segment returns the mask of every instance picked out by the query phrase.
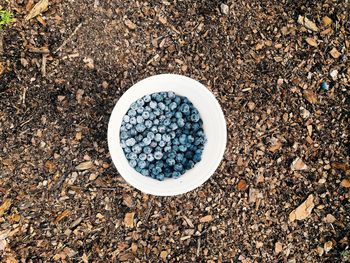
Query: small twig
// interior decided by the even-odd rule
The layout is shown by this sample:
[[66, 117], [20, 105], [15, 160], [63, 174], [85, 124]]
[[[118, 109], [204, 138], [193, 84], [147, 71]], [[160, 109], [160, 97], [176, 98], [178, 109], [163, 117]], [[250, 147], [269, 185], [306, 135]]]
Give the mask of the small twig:
[[197, 240], [197, 249], [196, 256], [198, 257], [200, 253], [201, 245], [201, 235]]
[[33, 118], [33, 117], [29, 119], [21, 124], [20, 127], [22, 127], [26, 124], [30, 122]]
[[153, 208], [153, 198], [149, 203], [150, 206], [149, 207], [146, 213], [144, 221], [147, 222], [150, 216], [150, 214]]
[[61, 46], [58, 47], [54, 53], [56, 53], [61, 50], [62, 50], [63, 47], [65, 47], [69, 40], [75, 35], [82, 25], [84, 23], [80, 23], [74, 30], [72, 34], [63, 42]]
[[50, 52], [47, 46], [44, 46], [39, 48], [31, 46], [32, 47], [29, 47], [28, 51], [32, 53], [47, 54], [51, 53]]
[[42, 59], [42, 63], [41, 72], [43, 77], [47, 76], [46, 75], [46, 70], [47, 56], [48, 56], [47, 54], [43, 54]]
[[22, 100], [22, 104], [25, 106], [26, 93], [28, 88], [26, 87], [24, 87], [23, 91]]

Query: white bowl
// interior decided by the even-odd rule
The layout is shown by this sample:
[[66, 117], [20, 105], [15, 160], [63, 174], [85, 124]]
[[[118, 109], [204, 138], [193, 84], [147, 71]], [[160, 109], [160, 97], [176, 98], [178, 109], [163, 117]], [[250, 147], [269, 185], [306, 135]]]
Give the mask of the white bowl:
[[[108, 130], [108, 143], [109, 149], [113, 162], [121, 176], [131, 185], [145, 193], [160, 196], [172, 196], [182, 194], [192, 190], [203, 184], [215, 171], [219, 165], [224, 153], [227, 138], [225, 117], [218, 102], [212, 93], [203, 85], [197, 81], [185, 76], [170, 74], [162, 74], [149, 77], [140, 81], [127, 90], [118, 101], [114, 108], [109, 121]], [[202, 160], [180, 177], [176, 179], [167, 178], [163, 181], [159, 181], [150, 177], [143, 176], [137, 172], [129, 165], [121, 147], [119, 135], [122, 119], [132, 103], [143, 96], [152, 93], [163, 91], [172, 91], [179, 95], [188, 97], [188, 98], [198, 110], [203, 121], [203, 128], [207, 138], [207, 142], [204, 147]]]

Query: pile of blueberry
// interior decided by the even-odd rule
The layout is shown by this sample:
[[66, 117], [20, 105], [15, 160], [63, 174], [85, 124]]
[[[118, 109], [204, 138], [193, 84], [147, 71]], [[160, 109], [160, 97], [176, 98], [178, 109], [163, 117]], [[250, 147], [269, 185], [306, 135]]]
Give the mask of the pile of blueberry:
[[143, 97], [132, 103], [122, 122], [120, 130], [120, 144], [129, 163], [135, 170], [145, 176], [149, 176], [155, 179], [162, 180], [165, 178], [177, 178], [191, 168], [200, 161], [206, 139], [202, 126], [203, 122], [198, 111], [190, 101], [185, 97], [179, 96], [172, 92], [158, 92]]

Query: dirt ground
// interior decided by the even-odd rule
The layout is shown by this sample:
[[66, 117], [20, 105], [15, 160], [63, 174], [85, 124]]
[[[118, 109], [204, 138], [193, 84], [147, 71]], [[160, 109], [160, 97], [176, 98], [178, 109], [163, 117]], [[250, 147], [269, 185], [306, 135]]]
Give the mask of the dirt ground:
[[[287, 0], [279, 1], [256, 0], [218, 1], [159, 0], [155, 1], [51, 0], [47, 11], [29, 20], [24, 19], [37, 1], [23, 0], [1, 1], [0, 5], [14, 12], [15, 22], [3, 31], [0, 40], [0, 166], [0, 262], [162, 262], [350, 262], [350, 210], [349, 129], [350, 39], [350, 4], [348, 0], [298, 1]], [[197, 79], [215, 94], [223, 108], [228, 126], [228, 143], [224, 158], [217, 172], [200, 188], [182, 196], [167, 198], [148, 196], [129, 186], [116, 171], [109, 156], [106, 135], [109, 116], [119, 97], [134, 83], [146, 77], [161, 73], [178, 73]], [[328, 89], [320, 88], [323, 81], [329, 85]]]

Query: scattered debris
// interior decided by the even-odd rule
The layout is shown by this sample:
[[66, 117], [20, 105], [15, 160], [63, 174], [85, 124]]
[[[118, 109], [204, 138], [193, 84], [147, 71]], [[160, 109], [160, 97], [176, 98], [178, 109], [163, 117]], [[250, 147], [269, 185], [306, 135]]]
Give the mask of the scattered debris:
[[124, 219], [124, 225], [129, 228], [133, 228], [134, 226], [134, 217], [135, 213], [133, 212], [129, 212], [131, 213], [126, 213]]
[[317, 41], [313, 38], [309, 37], [304, 40], [311, 46], [316, 47], [318, 46]]
[[229, 9], [228, 5], [227, 5], [223, 3], [220, 5], [220, 7], [222, 14], [227, 15], [229, 14]]
[[304, 97], [309, 103], [314, 104], [317, 102], [317, 95], [311, 90], [304, 90], [303, 95]]
[[2, 204], [0, 207], [0, 217], [2, 217], [11, 206], [12, 205], [12, 201], [8, 199], [6, 199]]
[[319, 30], [315, 23], [307, 18], [308, 17], [299, 16], [298, 19], [298, 23], [305, 26], [306, 28], [316, 32]]
[[214, 219], [212, 215], [208, 215], [206, 216], [205, 216], [199, 219], [201, 220], [198, 220], [202, 223], [205, 223], [213, 221], [213, 219]]
[[335, 48], [334, 48], [329, 52], [333, 58], [338, 59], [341, 55], [341, 53]]
[[329, 86], [327, 82], [322, 82], [321, 85], [321, 89], [327, 91], [329, 90]]
[[325, 218], [323, 220], [324, 222], [329, 223], [333, 223], [337, 220], [336, 219], [333, 215], [329, 214], [327, 214]]
[[333, 247], [333, 242], [331, 241], [329, 241], [325, 243], [324, 246], [324, 250], [327, 254]]
[[348, 179], [343, 179], [341, 182], [341, 186], [345, 188], [350, 188], [350, 180]]
[[135, 30], [137, 26], [136, 25], [136, 24], [131, 21], [132, 20], [126, 19], [124, 22], [127, 27], [132, 30]]
[[298, 158], [295, 159], [292, 164], [291, 167], [292, 170], [295, 171], [307, 170], [308, 168], [306, 164], [304, 163], [302, 159], [298, 157]]
[[76, 168], [76, 170], [81, 171], [91, 169], [93, 167], [93, 163], [90, 161], [85, 161], [87, 162], [83, 162], [78, 165], [74, 168]]

